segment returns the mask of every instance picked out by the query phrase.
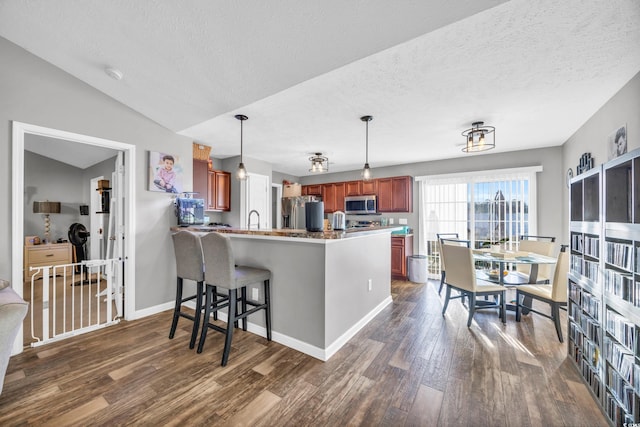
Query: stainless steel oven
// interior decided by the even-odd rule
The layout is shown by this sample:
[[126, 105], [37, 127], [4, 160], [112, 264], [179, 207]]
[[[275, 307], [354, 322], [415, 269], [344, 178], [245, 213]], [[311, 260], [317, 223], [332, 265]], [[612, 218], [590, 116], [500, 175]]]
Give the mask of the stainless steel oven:
[[368, 196], [351, 196], [345, 197], [345, 214], [373, 214], [377, 213], [377, 200], [375, 195], [370, 195]]

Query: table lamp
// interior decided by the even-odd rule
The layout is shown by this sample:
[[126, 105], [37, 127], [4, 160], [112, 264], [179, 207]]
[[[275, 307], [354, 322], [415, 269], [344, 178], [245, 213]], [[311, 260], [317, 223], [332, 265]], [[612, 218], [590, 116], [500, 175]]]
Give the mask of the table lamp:
[[50, 221], [49, 214], [54, 213], [60, 213], [61, 209], [61, 202], [41, 201], [33, 201], [33, 213], [38, 213], [43, 214], [44, 218], [45, 228], [45, 244], [50, 242], [49, 236], [50, 226]]

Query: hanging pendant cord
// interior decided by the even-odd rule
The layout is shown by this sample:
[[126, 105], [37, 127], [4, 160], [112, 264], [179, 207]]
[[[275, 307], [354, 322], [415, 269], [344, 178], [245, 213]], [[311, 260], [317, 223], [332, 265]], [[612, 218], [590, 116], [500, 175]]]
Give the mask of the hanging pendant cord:
[[368, 163], [368, 123], [370, 122], [366, 121], [366, 159], [365, 163]]
[[241, 126], [241, 157], [240, 161], [242, 164], [243, 160], [243, 121], [245, 120], [240, 120]]

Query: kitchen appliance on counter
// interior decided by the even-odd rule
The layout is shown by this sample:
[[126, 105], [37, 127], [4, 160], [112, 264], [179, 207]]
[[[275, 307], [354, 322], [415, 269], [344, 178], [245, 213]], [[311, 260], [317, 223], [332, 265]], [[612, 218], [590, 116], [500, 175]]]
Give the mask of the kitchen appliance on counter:
[[306, 229], [305, 203], [310, 202], [316, 202], [321, 200], [321, 198], [316, 196], [296, 196], [292, 197], [282, 197], [282, 208], [283, 228], [294, 229]]
[[177, 197], [175, 201], [177, 221], [179, 226], [200, 225], [204, 224], [204, 199], [187, 198]]
[[353, 214], [357, 215], [360, 214], [364, 215], [369, 214], [377, 214], [377, 200], [375, 195], [370, 195], [366, 196], [351, 196], [345, 197], [345, 214]]
[[305, 202], [305, 220], [306, 230], [309, 232], [320, 232], [324, 230], [324, 203], [321, 201], [314, 201], [310, 202]]
[[345, 213], [341, 211], [337, 211], [332, 214], [332, 229], [335, 230], [344, 230], [346, 227], [346, 220]]

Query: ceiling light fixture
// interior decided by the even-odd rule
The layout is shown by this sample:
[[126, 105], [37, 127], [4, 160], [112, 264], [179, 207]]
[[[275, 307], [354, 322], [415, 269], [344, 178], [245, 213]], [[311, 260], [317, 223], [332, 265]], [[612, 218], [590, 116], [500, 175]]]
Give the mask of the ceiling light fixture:
[[322, 155], [322, 153], [314, 153], [316, 154], [308, 159], [311, 161], [311, 168], [308, 170], [313, 173], [321, 173], [328, 172], [329, 168], [329, 163], [328, 158]]
[[484, 126], [484, 121], [479, 121], [472, 123], [472, 128], [463, 131], [462, 134], [465, 138], [465, 145], [462, 149], [463, 152], [477, 152], [484, 151], [495, 148], [495, 127], [491, 126]]
[[115, 68], [110, 67], [106, 67], [108, 68], [105, 68], [105, 72], [107, 75], [115, 80], [120, 81], [123, 77], [123, 73], [119, 70]]
[[241, 135], [240, 133], [241, 145], [240, 162], [236, 173], [236, 179], [243, 181], [247, 179], [247, 172], [243, 162], [243, 122], [249, 118], [244, 115], [239, 114], [234, 117], [240, 121], [241, 125]]
[[363, 180], [367, 181], [371, 179], [372, 175], [370, 167], [368, 161], [368, 126], [369, 122], [373, 119], [373, 117], [368, 115], [366, 116], [362, 116], [360, 119], [366, 123], [366, 157], [364, 167], [362, 172], [362, 176]]

